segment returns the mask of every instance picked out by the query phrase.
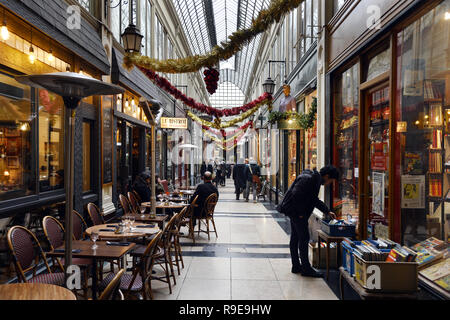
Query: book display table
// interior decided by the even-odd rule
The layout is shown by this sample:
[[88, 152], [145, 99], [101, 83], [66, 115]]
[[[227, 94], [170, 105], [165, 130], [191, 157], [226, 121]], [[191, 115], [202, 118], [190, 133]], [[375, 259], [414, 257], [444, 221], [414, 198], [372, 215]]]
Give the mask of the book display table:
[[320, 255], [321, 245], [320, 245], [322, 241], [326, 243], [327, 244], [326, 251], [326, 279], [328, 280], [329, 275], [330, 257], [330, 244], [332, 243], [336, 243], [337, 253], [336, 251], [337, 266], [341, 265], [340, 264], [340, 255], [341, 257], [340, 243], [347, 237], [343, 237], [331, 236], [327, 234], [323, 231], [321, 230], [317, 230], [318, 234], [318, 246], [319, 266], [320, 264]]
[[339, 283], [340, 287], [340, 299], [345, 301], [343, 286], [344, 279], [356, 292], [362, 300], [417, 300], [418, 296], [417, 292], [411, 293], [378, 293], [370, 292], [361, 286], [343, 267], [339, 267], [340, 275]]

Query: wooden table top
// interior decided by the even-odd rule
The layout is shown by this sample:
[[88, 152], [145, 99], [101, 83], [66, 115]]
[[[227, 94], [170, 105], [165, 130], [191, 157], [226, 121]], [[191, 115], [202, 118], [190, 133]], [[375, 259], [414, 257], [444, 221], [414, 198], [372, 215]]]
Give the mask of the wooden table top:
[[[98, 246], [95, 250], [92, 249], [93, 241], [86, 241], [76, 240], [72, 242], [72, 250], [80, 249], [80, 252], [72, 253], [72, 257], [77, 258], [90, 258], [107, 259], [105, 258], [118, 259], [122, 257], [122, 256], [126, 254], [136, 246], [136, 243], [131, 243], [127, 246], [123, 246], [107, 245], [105, 241], [95, 241]], [[64, 256], [64, 252], [57, 252], [51, 251], [46, 253], [47, 256]], [[64, 245], [60, 247], [55, 249], [64, 249]]]
[[132, 232], [128, 231], [117, 235], [114, 231], [99, 231], [102, 229], [116, 229], [113, 227], [108, 227], [108, 225], [114, 225], [112, 224], [106, 224], [93, 226], [87, 229], [86, 228], [86, 232], [89, 236], [92, 232], [99, 232], [99, 238], [118, 239], [129, 239], [143, 237], [150, 235], [155, 234], [160, 230], [158, 226], [147, 228], [137, 228], [135, 227], [145, 225], [145, 223], [133, 223], [134, 229]]
[[173, 209], [177, 209], [182, 208], [189, 205], [188, 203], [171, 203], [169, 202], [168, 204], [157, 202], [155, 207], [158, 208], [162, 208], [162, 209], [166, 208]]
[[8, 284], [0, 285], [0, 300], [77, 300], [73, 292], [66, 288], [59, 286], [50, 284], [34, 283], [16, 283], [12, 284]]
[[195, 190], [181, 190], [179, 191], [183, 194], [189, 195], [193, 195], [195, 192]]
[[169, 216], [167, 215], [157, 215], [153, 218], [149, 216], [151, 215], [149, 214], [140, 215], [136, 214], [131, 215], [135, 218], [135, 221], [140, 221], [150, 223], [159, 223], [163, 222], [167, 220]]

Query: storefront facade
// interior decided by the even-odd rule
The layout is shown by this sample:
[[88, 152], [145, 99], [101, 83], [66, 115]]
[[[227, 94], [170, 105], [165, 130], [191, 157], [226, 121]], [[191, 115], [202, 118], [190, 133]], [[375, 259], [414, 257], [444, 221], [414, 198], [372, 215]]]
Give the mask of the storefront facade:
[[[371, 1], [361, 1], [356, 4], [344, 5], [330, 22], [329, 73], [331, 84], [328, 92], [333, 123], [330, 149], [333, 163], [340, 169], [341, 178], [330, 193], [334, 210], [346, 218], [354, 219], [358, 226], [358, 236], [362, 239], [375, 237], [388, 238], [409, 246], [431, 236], [447, 240], [450, 209], [446, 200], [450, 181], [446, 170], [449, 126], [448, 93], [448, 71], [449, 21], [447, 16], [450, 8], [450, 1], [380, 1], [379, 6], [382, 10], [378, 28], [367, 28], [364, 12]], [[353, 18], [343, 19], [350, 11]], [[345, 41], [339, 37], [345, 33]]]
[[[69, 71], [78, 72], [99, 79], [109, 72], [110, 65], [100, 39], [93, 26], [82, 18], [82, 29], [76, 34], [65, 27], [65, 18], [57, 15], [64, 23], [57, 27], [53, 25], [55, 21], [48, 20], [34, 11], [38, 7], [50, 15], [55, 12], [66, 12], [67, 4], [54, 4], [29, 2], [25, 3], [6, 1], [0, 1], [0, 8], [8, 27], [9, 35], [0, 40], [0, 98], [2, 105], [0, 116], [0, 167], [1, 171], [0, 214], [2, 218], [18, 218], [12, 222], [34, 227], [32, 219], [40, 217], [42, 213], [58, 215], [63, 219], [65, 197], [64, 184], [64, 136], [67, 126], [66, 120], [67, 116], [62, 99], [48, 91], [25, 86], [15, 81], [14, 76], [18, 75]], [[98, 203], [101, 197], [100, 169], [100, 131], [99, 120], [102, 101], [99, 97], [90, 97], [83, 100], [77, 110], [75, 124], [75, 150], [74, 168], [75, 172], [74, 209], [82, 213], [84, 205], [90, 202]]]

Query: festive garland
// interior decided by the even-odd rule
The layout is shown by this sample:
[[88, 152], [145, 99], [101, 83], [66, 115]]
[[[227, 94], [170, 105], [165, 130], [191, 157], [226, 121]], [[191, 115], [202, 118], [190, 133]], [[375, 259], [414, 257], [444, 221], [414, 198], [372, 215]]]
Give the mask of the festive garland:
[[245, 133], [243, 133], [231, 144], [229, 146], [225, 143], [215, 141], [216, 145], [222, 149], [228, 151], [236, 147], [239, 142], [245, 135]]
[[216, 108], [207, 106], [203, 104], [197, 102], [192, 98], [186, 96], [174, 86], [165, 78], [158, 75], [153, 71], [142, 67], [138, 68], [154, 83], [159, 87], [167, 92], [172, 95], [176, 99], [181, 101], [188, 106], [201, 112], [210, 115], [214, 116], [218, 118], [225, 116], [231, 116], [238, 115], [249, 110], [262, 103], [267, 103], [268, 100], [272, 100], [272, 96], [268, 93], [265, 93], [256, 99], [242, 106], [238, 107], [229, 108], [221, 109]]
[[247, 122], [247, 123], [240, 127], [231, 131], [226, 131], [223, 129], [219, 131], [210, 128], [210, 127], [203, 125], [202, 124], [202, 129], [207, 130], [212, 133], [218, 136], [220, 135], [224, 137], [232, 135], [240, 131], [245, 130], [249, 127], [253, 128], [253, 121], [251, 120]]
[[261, 105], [271, 103], [271, 99], [267, 101], [263, 101], [255, 106], [254, 108], [242, 114], [238, 117], [234, 119], [224, 123], [221, 123], [221, 120], [218, 118], [215, 119], [214, 122], [210, 122], [200, 118], [188, 110], [186, 114], [193, 120], [202, 125], [210, 127], [217, 129], [224, 129], [233, 126], [249, 117], [257, 111], [258, 111]]
[[222, 138], [222, 139], [210, 134], [208, 131], [203, 129], [203, 133], [212, 140], [219, 142], [226, 143], [227, 143], [234, 140], [234, 139], [242, 134], [245, 134], [247, 130], [244, 130], [239, 132], [233, 136], [227, 139]]
[[227, 60], [238, 52], [254, 38], [259, 34], [265, 31], [275, 22], [279, 22], [284, 15], [298, 7], [303, 0], [273, 0], [267, 9], [260, 11], [257, 17], [253, 20], [250, 28], [234, 32], [228, 37], [228, 41], [222, 42], [214, 47], [210, 52], [204, 55], [196, 55], [178, 59], [159, 60], [155, 59], [135, 53], [127, 54], [124, 58], [124, 66], [130, 70], [134, 65], [143, 67], [165, 73], [185, 73], [198, 71], [204, 67], [211, 67], [218, 64], [222, 60]]
[[310, 129], [314, 127], [314, 121], [316, 120], [317, 108], [317, 98], [313, 98], [313, 100], [311, 104], [311, 108], [309, 110], [306, 114], [293, 111], [281, 112], [271, 112], [268, 117], [269, 123], [273, 124], [281, 120], [285, 120], [292, 119], [297, 121], [302, 129], [306, 130]]

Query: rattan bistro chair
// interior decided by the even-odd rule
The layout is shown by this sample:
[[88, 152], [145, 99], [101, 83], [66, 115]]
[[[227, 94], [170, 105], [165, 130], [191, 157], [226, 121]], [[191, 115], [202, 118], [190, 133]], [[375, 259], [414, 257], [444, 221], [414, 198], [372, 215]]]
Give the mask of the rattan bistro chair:
[[145, 212], [146, 210], [146, 208], [141, 208], [137, 199], [136, 198], [135, 194], [132, 192], [128, 192], [127, 195], [129, 202], [131, 208], [135, 214], [139, 214], [139, 215]]
[[105, 224], [105, 222], [100, 210], [94, 203], [88, 203], [87, 208], [88, 213], [93, 225], [100, 225]]
[[[64, 272], [53, 273], [48, 265], [46, 256], [39, 242], [34, 234], [26, 228], [21, 226], [13, 226], [7, 233], [8, 246], [12, 254], [15, 268], [19, 282], [30, 283], [41, 283], [58, 285], [63, 286], [64, 284], [65, 276]], [[48, 273], [36, 274], [40, 259], [43, 261]], [[32, 272], [31, 278], [27, 280], [27, 274]]]
[[180, 223], [180, 226], [187, 226], [188, 228], [188, 238], [192, 238], [194, 245], [195, 243], [195, 237], [193, 221], [194, 217], [193, 218], [194, 213], [194, 209], [198, 206], [196, 203], [198, 199], [198, 195], [197, 195], [187, 208], [187, 211]]
[[[198, 227], [198, 235], [202, 232], [207, 233], [208, 235], [208, 240], [210, 240], [210, 233], [209, 222], [211, 221], [214, 228], [214, 231], [216, 235], [216, 237], [218, 237], [215, 224], [214, 217], [213, 217], [216, 204], [217, 204], [218, 198], [217, 193], [212, 193], [214, 194], [209, 195], [205, 201], [200, 217], [196, 217], [197, 220], [199, 220]], [[205, 230], [201, 229], [201, 226], [202, 220], [205, 224], [207, 229]]]
[[[42, 224], [44, 232], [51, 251], [52, 250], [64, 245], [64, 235], [65, 233], [64, 228], [60, 222], [55, 218], [51, 216], [45, 216], [43, 220]], [[72, 264], [79, 266], [83, 273], [83, 286], [84, 298], [87, 299], [88, 297], [88, 274], [89, 268], [92, 263], [92, 259], [78, 258], [72, 258]], [[60, 258], [52, 257], [54, 265], [58, 266], [61, 271], [64, 272], [64, 258]]]
[[107, 286], [103, 291], [99, 297], [98, 300], [116, 300], [117, 296], [119, 295], [123, 298], [120, 300], [124, 300], [123, 297], [120, 292], [120, 288], [121, 280], [125, 272], [125, 269], [120, 269], [116, 275], [112, 278]]
[[[120, 290], [124, 292], [126, 298], [133, 293], [141, 293], [144, 299], [147, 300], [147, 292], [151, 300], [153, 297], [151, 289], [149, 274], [150, 276], [152, 272], [153, 262], [158, 243], [161, 239], [163, 232], [159, 231], [148, 244], [142, 255], [134, 261], [132, 274], [124, 274], [121, 280], [120, 286]], [[101, 287], [106, 287], [114, 277], [114, 273], [110, 273], [103, 281]]]
[[119, 194], [119, 200], [120, 204], [123, 209], [123, 214], [126, 215], [132, 214], [134, 212], [131, 206], [129, 201], [128, 200], [123, 194]]
[[169, 231], [173, 233], [171, 245], [174, 251], [174, 259], [173, 257], [172, 262], [173, 264], [174, 262], [177, 267], [178, 275], [180, 275], [180, 261], [183, 269], [184, 267], [184, 262], [182, 257], [182, 253], [181, 246], [179, 241], [180, 235], [180, 231], [181, 223], [186, 215], [188, 211], [188, 207], [186, 205], [176, 216], [176, 218], [174, 222], [174, 225], [171, 231]]
[[86, 238], [85, 231], [87, 228], [87, 224], [83, 217], [77, 211], [73, 210], [73, 238], [76, 240], [82, 240]]

